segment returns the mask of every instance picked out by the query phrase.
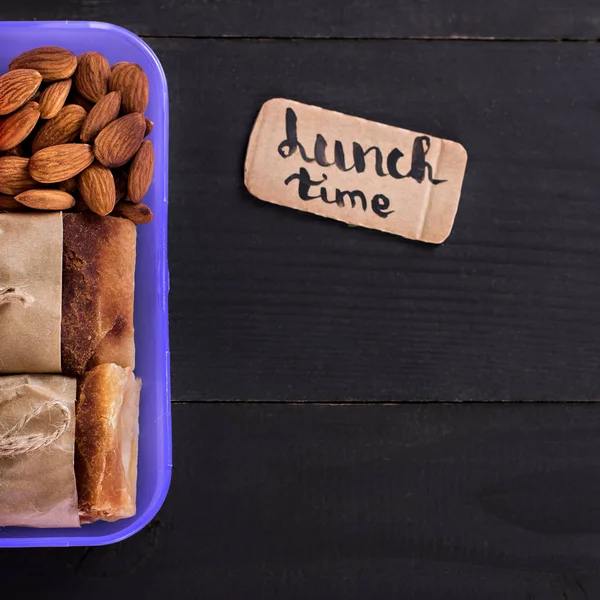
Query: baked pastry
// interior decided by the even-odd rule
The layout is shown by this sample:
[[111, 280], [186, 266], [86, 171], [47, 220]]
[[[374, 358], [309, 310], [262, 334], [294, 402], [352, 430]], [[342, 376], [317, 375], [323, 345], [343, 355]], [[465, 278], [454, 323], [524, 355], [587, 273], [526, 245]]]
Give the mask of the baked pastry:
[[141, 381], [135, 377], [131, 369], [124, 369], [115, 364], [104, 364], [94, 368], [80, 379], [76, 412], [76, 434], [75, 469], [79, 501], [79, 513], [82, 525], [99, 520], [113, 521], [134, 516], [136, 512], [136, 493], [138, 446], [138, 422]]
[[133, 311], [136, 252], [136, 226], [128, 219], [76, 213], [60, 213], [38, 214], [25, 213], [0, 215], [0, 232], [2, 252], [0, 256], [0, 373], [63, 373], [71, 375], [81, 375], [97, 365], [114, 362], [124, 368], [135, 368]]
[[115, 363], [124, 368], [135, 368], [135, 357], [133, 313], [134, 307], [134, 285], [136, 254], [136, 227], [130, 220], [112, 217], [102, 217], [92, 214], [66, 213], [63, 219], [63, 280], [61, 342], [62, 368], [63, 374], [80, 375], [100, 364]]

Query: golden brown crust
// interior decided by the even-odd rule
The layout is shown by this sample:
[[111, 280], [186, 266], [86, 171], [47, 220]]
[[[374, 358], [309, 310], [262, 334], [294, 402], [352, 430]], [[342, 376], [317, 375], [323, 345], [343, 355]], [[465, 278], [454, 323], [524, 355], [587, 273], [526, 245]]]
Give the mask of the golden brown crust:
[[112, 362], [122, 367], [134, 367], [135, 361], [133, 317], [135, 267], [136, 253], [136, 229], [134, 224], [124, 219], [86, 214], [69, 213], [64, 215], [63, 227], [64, 233], [62, 330], [62, 369], [64, 373], [80, 375], [97, 365]]
[[133, 516], [136, 512], [137, 428], [140, 382], [136, 381], [130, 369], [123, 369], [114, 364], [105, 364], [95, 368], [80, 379], [77, 406], [75, 468], [79, 500], [79, 511], [82, 524], [101, 520], [112, 521]]

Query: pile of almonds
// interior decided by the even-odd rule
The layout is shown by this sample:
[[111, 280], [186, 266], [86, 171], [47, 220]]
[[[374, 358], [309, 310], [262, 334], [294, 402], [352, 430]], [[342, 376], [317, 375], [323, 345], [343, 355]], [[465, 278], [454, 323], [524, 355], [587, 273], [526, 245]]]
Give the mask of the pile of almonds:
[[154, 150], [151, 139], [144, 139], [152, 132], [153, 123], [144, 116], [148, 104], [149, 88], [147, 76], [139, 65], [121, 61], [111, 67], [106, 58], [98, 52], [86, 52], [78, 57], [66, 49], [48, 46], [26, 51], [10, 63], [9, 72], [0, 77], [0, 211], [39, 210], [70, 210], [130, 218], [136, 225], [152, 221], [152, 211], [142, 201], [152, 182], [154, 167]]

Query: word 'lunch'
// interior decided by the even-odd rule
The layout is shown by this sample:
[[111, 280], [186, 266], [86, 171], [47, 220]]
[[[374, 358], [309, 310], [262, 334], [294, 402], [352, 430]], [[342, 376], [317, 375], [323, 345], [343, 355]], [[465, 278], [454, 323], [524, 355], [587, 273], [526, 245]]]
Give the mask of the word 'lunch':
[[[411, 168], [407, 173], [400, 173], [397, 162], [406, 155], [396, 147], [391, 150], [384, 161], [384, 154], [378, 146], [371, 146], [365, 150], [359, 142], [352, 142], [352, 164], [348, 162], [342, 142], [336, 140], [333, 147], [332, 160], [327, 157], [328, 143], [324, 136], [318, 133], [315, 138], [313, 156], [309, 155], [298, 138], [297, 127], [297, 117], [293, 109], [288, 106], [285, 117], [286, 139], [279, 144], [278, 153], [283, 158], [289, 158], [298, 151], [304, 162], [315, 163], [321, 167], [334, 167], [343, 172], [364, 173], [367, 167], [367, 156], [372, 152], [374, 159], [374, 171], [378, 177], [391, 177], [398, 180], [409, 178], [421, 183], [427, 178], [432, 184], [437, 185], [445, 180], [434, 179], [432, 165], [425, 159], [431, 145], [429, 136], [419, 136], [413, 141]], [[298, 171], [285, 179], [285, 184], [289, 185], [294, 181], [298, 181], [298, 197], [304, 201], [319, 199], [328, 204], [334, 204], [340, 207], [347, 207], [347, 201], [352, 208], [359, 206], [366, 212], [368, 205], [378, 217], [385, 218], [394, 211], [390, 209], [390, 200], [386, 195], [379, 193], [372, 196], [370, 203], [362, 190], [342, 190], [337, 187], [332, 195], [323, 184], [328, 180], [327, 173], [322, 173], [320, 179], [313, 179], [306, 167], [301, 167]], [[316, 195], [311, 188], [321, 186]]]

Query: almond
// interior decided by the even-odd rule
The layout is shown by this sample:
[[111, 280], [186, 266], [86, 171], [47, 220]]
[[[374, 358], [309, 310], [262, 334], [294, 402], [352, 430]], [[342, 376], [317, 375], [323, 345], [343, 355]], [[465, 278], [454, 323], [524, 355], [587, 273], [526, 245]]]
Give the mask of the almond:
[[86, 99], [76, 90], [72, 89], [70, 94], [67, 100], [68, 103], [80, 105], [82, 107], [89, 113], [92, 109], [95, 104]]
[[113, 73], [124, 67], [124, 66], [133, 64], [127, 61], [121, 61], [116, 63], [112, 66], [111, 71]]
[[96, 162], [80, 174], [79, 179], [79, 188], [82, 198], [93, 212], [101, 216], [107, 215], [114, 209], [116, 202], [116, 194], [114, 177], [111, 171], [107, 168]]
[[101, 54], [97, 52], [86, 52], [78, 57], [78, 66], [74, 78], [75, 86], [77, 90], [83, 97], [92, 102], [96, 103], [107, 94], [109, 80], [111, 73], [111, 68], [106, 58]]
[[7, 156], [0, 158], [0, 193], [14, 196], [22, 192], [40, 186], [37, 182], [32, 179], [29, 173], [28, 168], [29, 159], [20, 157]]
[[70, 78], [62, 81], [58, 81], [49, 85], [42, 93], [39, 100], [41, 119], [50, 119], [56, 116], [63, 107], [64, 106], [71, 89], [72, 81]]
[[21, 193], [15, 197], [16, 201], [27, 207], [38, 210], [48, 210], [59, 211], [71, 209], [75, 204], [75, 200], [72, 195], [62, 191], [53, 189], [33, 189]]
[[152, 182], [154, 170], [154, 148], [151, 140], [144, 140], [138, 152], [133, 159], [128, 178], [128, 199], [136, 203], [141, 201], [147, 193]]
[[4, 151], [0, 152], [0, 156], [15, 156], [22, 157], [26, 155], [26, 152], [24, 147], [22, 143], [6, 151]]
[[149, 136], [152, 131], [154, 127], [154, 122], [147, 118], [145, 118], [146, 126], [146, 128], [144, 136], [145, 137]]
[[128, 174], [123, 170], [115, 170], [114, 172], [116, 192], [116, 198], [117, 202], [121, 200], [126, 198], [127, 194], [128, 180]]
[[97, 159], [106, 167], [120, 167], [129, 161], [139, 149], [143, 140], [146, 125], [143, 115], [139, 113], [131, 113], [114, 121], [102, 130], [95, 140], [94, 151]]
[[77, 178], [73, 177], [61, 182], [60, 182], [58, 186], [60, 190], [64, 191], [72, 195], [74, 195], [77, 191]]
[[121, 109], [124, 114], [137, 112], [143, 114], [147, 108], [149, 97], [149, 84], [146, 74], [140, 66], [134, 63], [124, 63], [117, 63], [112, 69], [109, 86], [111, 91], [120, 91], [122, 95], [122, 103]]
[[0, 120], [0, 150], [5, 151], [15, 147], [21, 143], [31, 132], [40, 118], [39, 104], [35, 102], [30, 102], [12, 114]]
[[29, 172], [32, 178], [41, 183], [55, 183], [63, 181], [75, 176], [85, 169], [93, 162], [94, 158], [92, 147], [86, 144], [75, 144], [71, 143], [47, 147], [35, 153], [29, 161]]
[[55, 46], [47, 46], [37, 48], [24, 52], [11, 61], [9, 66], [10, 70], [19, 69], [33, 69], [41, 73], [44, 81], [56, 81], [70, 78], [77, 67], [77, 57], [71, 52], [63, 48]]
[[22, 212], [26, 208], [24, 206], [15, 200], [14, 200], [13, 196], [9, 195], [0, 194], [0, 212]]
[[32, 152], [35, 153], [44, 148], [55, 145], [66, 144], [75, 140], [79, 135], [82, 126], [87, 116], [86, 112], [80, 105], [70, 104], [63, 107], [60, 111], [57, 116], [49, 120], [44, 124], [35, 137], [32, 144]]
[[0, 115], [7, 115], [16, 110], [30, 100], [36, 93], [42, 81], [42, 77], [39, 72], [29, 69], [17, 69], [0, 76]]
[[84, 143], [92, 143], [101, 131], [118, 117], [121, 103], [121, 96], [120, 92], [111, 92], [102, 98], [90, 111], [81, 129], [81, 138]]
[[73, 212], [82, 213], [89, 213], [91, 212], [87, 204], [81, 199], [76, 199], [75, 204], [73, 208]]
[[146, 205], [142, 203], [137, 203], [137, 204], [125, 201], [119, 201], [111, 215], [129, 219], [137, 225], [143, 225], [151, 222], [153, 218], [153, 214], [150, 208]]

